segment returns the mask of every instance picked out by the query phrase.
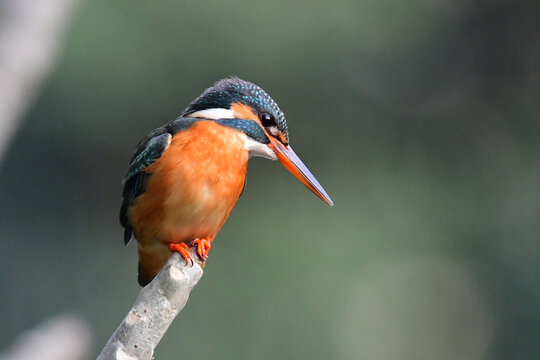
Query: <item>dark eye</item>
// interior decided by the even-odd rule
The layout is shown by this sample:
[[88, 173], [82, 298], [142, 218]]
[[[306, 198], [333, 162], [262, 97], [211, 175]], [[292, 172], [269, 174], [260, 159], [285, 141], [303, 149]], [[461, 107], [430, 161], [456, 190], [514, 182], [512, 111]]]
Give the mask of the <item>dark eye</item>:
[[268, 113], [264, 113], [260, 115], [261, 120], [261, 124], [264, 126], [262, 127], [269, 127], [276, 126], [276, 124], [272, 115]]

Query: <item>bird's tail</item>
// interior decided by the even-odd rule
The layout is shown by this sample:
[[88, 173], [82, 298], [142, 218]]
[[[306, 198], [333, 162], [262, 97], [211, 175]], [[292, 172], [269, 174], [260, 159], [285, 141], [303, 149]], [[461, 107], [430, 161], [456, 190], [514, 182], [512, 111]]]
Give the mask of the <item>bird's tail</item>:
[[171, 256], [171, 251], [163, 244], [159, 243], [149, 247], [144, 247], [139, 246], [138, 250], [139, 254], [138, 275], [138, 284], [143, 287], [152, 281]]

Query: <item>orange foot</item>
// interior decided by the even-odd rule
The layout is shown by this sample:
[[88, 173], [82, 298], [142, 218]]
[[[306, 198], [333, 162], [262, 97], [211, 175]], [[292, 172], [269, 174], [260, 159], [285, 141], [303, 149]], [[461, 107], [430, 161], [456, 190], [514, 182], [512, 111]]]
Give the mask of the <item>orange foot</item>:
[[174, 251], [178, 252], [182, 256], [185, 261], [186, 265], [191, 261], [193, 265], [193, 261], [188, 250], [188, 246], [184, 243], [178, 243], [180, 244], [172, 243], [167, 243], [168, 248], [172, 251]]
[[197, 246], [197, 252], [200, 258], [204, 261], [208, 258], [208, 254], [210, 247], [211, 249], [211, 244], [209, 240], [207, 239], [200, 239], [198, 238], [192, 242], [193, 246]]

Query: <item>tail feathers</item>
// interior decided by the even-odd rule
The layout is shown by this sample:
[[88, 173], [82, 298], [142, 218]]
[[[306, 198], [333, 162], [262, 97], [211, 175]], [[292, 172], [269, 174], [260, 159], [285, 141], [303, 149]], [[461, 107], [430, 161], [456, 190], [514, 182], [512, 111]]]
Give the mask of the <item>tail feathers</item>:
[[124, 235], [124, 244], [127, 245], [129, 244], [133, 236], [133, 231], [130, 225], [128, 224], [127, 223], [125, 228]]
[[145, 286], [152, 281], [171, 256], [171, 251], [165, 245], [151, 246], [148, 248], [144, 249], [139, 245], [139, 254], [138, 277], [138, 281], [141, 286]]
[[148, 276], [148, 275], [144, 273], [144, 269], [142, 267], [140, 261], [138, 264], [138, 282], [141, 287], [143, 287], [150, 283], [153, 279], [156, 276]]

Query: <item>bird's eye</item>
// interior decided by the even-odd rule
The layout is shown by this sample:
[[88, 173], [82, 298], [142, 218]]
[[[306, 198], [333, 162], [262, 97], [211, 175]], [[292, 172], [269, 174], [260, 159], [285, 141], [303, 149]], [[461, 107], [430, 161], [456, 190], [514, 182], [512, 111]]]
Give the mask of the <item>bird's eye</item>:
[[261, 124], [264, 126], [262, 127], [269, 127], [276, 126], [276, 124], [272, 115], [268, 113], [264, 113], [260, 115], [261, 120]]

